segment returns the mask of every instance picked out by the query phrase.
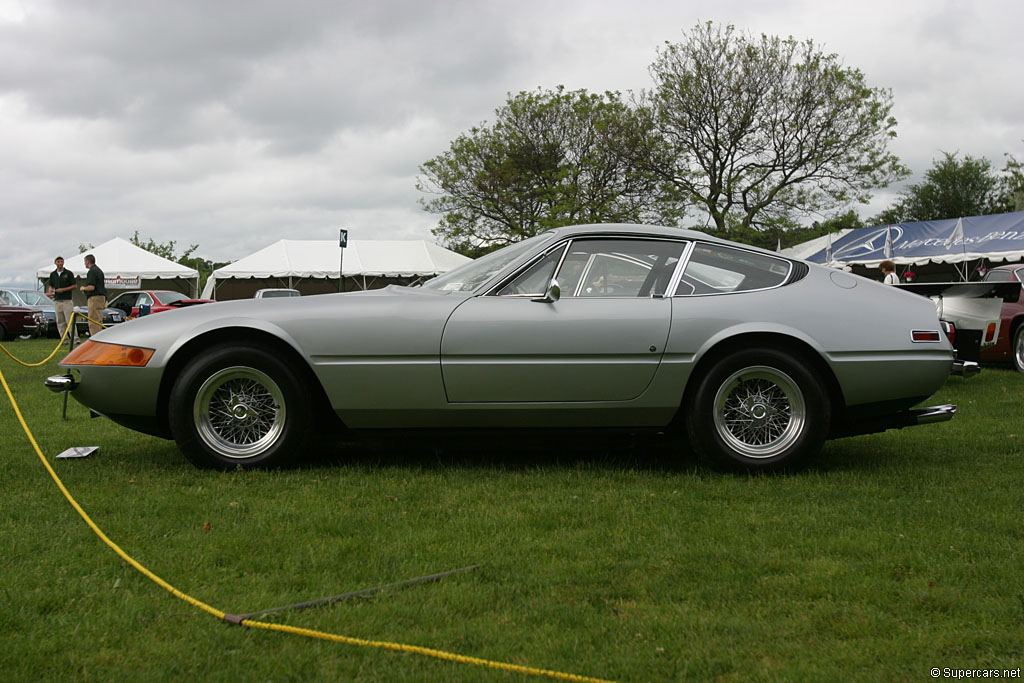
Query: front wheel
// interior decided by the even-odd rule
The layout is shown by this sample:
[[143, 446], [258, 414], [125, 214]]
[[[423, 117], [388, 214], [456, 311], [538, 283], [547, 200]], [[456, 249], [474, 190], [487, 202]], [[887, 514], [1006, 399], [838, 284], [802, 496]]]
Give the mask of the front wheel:
[[701, 377], [686, 412], [686, 425], [688, 436], [701, 455], [716, 465], [755, 471], [766, 471], [790, 468], [819, 451], [827, 435], [831, 409], [820, 379], [797, 358], [772, 348], [754, 348], [735, 352], [719, 360]]
[[1024, 373], [1024, 322], [1017, 327], [1014, 335], [1011, 348], [1014, 367], [1019, 373]]
[[308, 392], [303, 391], [295, 373], [287, 363], [263, 348], [225, 345], [203, 352], [189, 364], [175, 382], [171, 394], [169, 417], [172, 434], [183, 454], [195, 465], [206, 468], [229, 469], [237, 467], [270, 466], [281, 464], [301, 452], [310, 432]]

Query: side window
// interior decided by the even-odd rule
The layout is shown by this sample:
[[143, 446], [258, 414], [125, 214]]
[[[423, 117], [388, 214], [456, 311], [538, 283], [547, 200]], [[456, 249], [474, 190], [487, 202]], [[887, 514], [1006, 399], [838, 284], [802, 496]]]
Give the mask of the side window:
[[141, 292], [138, 296], [138, 301], [134, 305], [140, 306], [149, 305], [151, 306], [153, 303], [152, 299], [149, 295]]
[[565, 249], [564, 246], [555, 249], [547, 254], [498, 291], [497, 296], [542, 296], [551, 280], [555, 269]]
[[675, 296], [701, 295], [749, 291], [779, 286], [785, 282], [793, 266], [786, 260], [722, 245], [697, 243], [683, 271], [680, 282], [675, 292]]
[[983, 280], [989, 282], [995, 282], [1010, 281], [1013, 279], [1012, 274], [1008, 271], [1003, 271], [991, 270], [986, 273]]
[[11, 299], [6, 292], [0, 290], [0, 304], [7, 305], [14, 305]]
[[648, 297], [664, 294], [685, 245], [681, 242], [672, 240], [623, 239], [581, 239], [572, 241], [556, 277], [561, 288], [561, 297]]

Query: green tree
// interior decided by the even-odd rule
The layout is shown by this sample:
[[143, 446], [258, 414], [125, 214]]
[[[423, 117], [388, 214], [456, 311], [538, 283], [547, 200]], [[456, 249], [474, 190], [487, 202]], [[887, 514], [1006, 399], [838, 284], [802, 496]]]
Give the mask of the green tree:
[[999, 181], [1000, 191], [1000, 201], [1003, 211], [1007, 212], [1024, 210], [1024, 164], [1010, 154], [1006, 154], [1007, 160]]
[[873, 219], [873, 224], [925, 221], [999, 213], [1009, 210], [1006, 190], [988, 159], [966, 156], [961, 160], [957, 158], [957, 153], [943, 152], [943, 159], [933, 161], [933, 167], [927, 171], [923, 182], [910, 185], [891, 206]]
[[163, 243], [157, 243], [151, 238], [143, 242], [137, 229], [129, 240], [132, 244], [157, 255], [163, 258], [183, 264], [183, 260], [189, 258], [198, 248], [198, 244], [194, 244], [184, 251], [182, 255], [178, 256], [175, 251], [177, 242], [173, 240]]
[[442, 216], [433, 233], [452, 248], [472, 256], [520, 240], [557, 226], [593, 222], [635, 222], [671, 220], [671, 205], [658, 190], [658, 180], [618, 154], [610, 138], [637, 127], [637, 116], [617, 93], [591, 94], [583, 90], [568, 92], [559, 87], [553, 91], [522, 92], [509, 98], [505, 105], [497, 110], [495, 124], [475, 127], [452, 142], [448, 151], [422, 164], [416, 188], [432, 197], [419, 199], [425, 210]]
[[200, 276], [199, 289], [202, 290], [207, 280], [215, 269], [228, 265], [228, 262], [218, 263], [192, 255], [199, 248], [199, 244], [193, 244], [180, 255], [176, 251], [177, 242], [173, 240], [161, 244], [150, 238], [144, 241], [136, 230], [129, 241], [133, 244], [147, 251], [190, 268], [197, 270]]
[[720, 233], [770, 228], [777, 221], [792, 223], [797, 216], [823, 212], [852, 201], [867, 202], [870, 190], [906, 176], [909, 172], [886, 148], [896, 129], [890, 91], [868, 87], [861, 71], [843, 67], [836, 55], [821, 53], [812, 42], [765, 36], [755, 39], [737, 33], [731, 25], [724, 28], [708, 23], [694, 27], [682, 43], [668, 44], [651, 67], [655, 87], [642, 98], [643, 137], [636, 139], [622, 138], [622, 154], [675, 188], [681, 198], [707, 211]]

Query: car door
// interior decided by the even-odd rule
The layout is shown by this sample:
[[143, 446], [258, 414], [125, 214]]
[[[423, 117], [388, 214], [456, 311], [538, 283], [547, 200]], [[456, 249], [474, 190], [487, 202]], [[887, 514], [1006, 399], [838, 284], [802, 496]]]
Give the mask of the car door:
[[137, 316], [147, 315], [152, 312], [156, 312], [164, 309], [165, 308], [156, 306], [154, 298], [145, 292], [141, 292], [133, 308], [133, 315]]
[[[623, 238], [575, 239], [553, 247], [540, 258], [486, 294], [468, 299], [453, 312], [444, 329], [441, 348], [442, 373], [449, 403], [525, 403], [607, 401], [627, 401], [638, 397], [649, 385], [661, 361], [671, 322], [671, 305], [664, 292], [686, 244], [680, 240]], [[544, 297], [553, 276], [560, 289], [560, 298]]]
[[108, 303], [108, 307], [116, 308], [123, 311], [127, 317], [137, 315], [137, 310], [133, 313], [138, 294], [137, 292], [126, 292], [117, 296]]

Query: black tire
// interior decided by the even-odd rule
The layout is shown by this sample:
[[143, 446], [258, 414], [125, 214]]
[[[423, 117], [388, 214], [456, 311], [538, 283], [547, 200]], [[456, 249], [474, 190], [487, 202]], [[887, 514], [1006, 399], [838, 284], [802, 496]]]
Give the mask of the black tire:
[[1011, 357], [1015, 368], [1019, 373], [1024, 373], [1024, 323], [1020, 323], [1015, 331], [1012, 341], [1011, 352]]
[[310, 407], [309, 392], [303, 389], [296, 374], [288, 363], [264, 348], [253, 346], [221, 345], [201, 353], [189, 363], [175, 382], [170, 395], [169, 419], [172, 434], [179, 448], [189, 461], [202, 468], [226, 469], [275, 466], [287, 463], [302, 453], [310, 432]]
[[735, 351], [718, 360], [697, 380], [698, 384], [686, 409], [685, 422], [688, 437], [700, 456], [714, 466], [751, 471], [773, 471], [794, 468], [806, 458], [819, 452], [828, 432], [831, 413], [828, 396], [819, 377], [798, 358], [773, 348], [752, 348]]
[[0, 341], [8, 341], [8, 336], [7, 331], [4, 325], [0, 322]]

